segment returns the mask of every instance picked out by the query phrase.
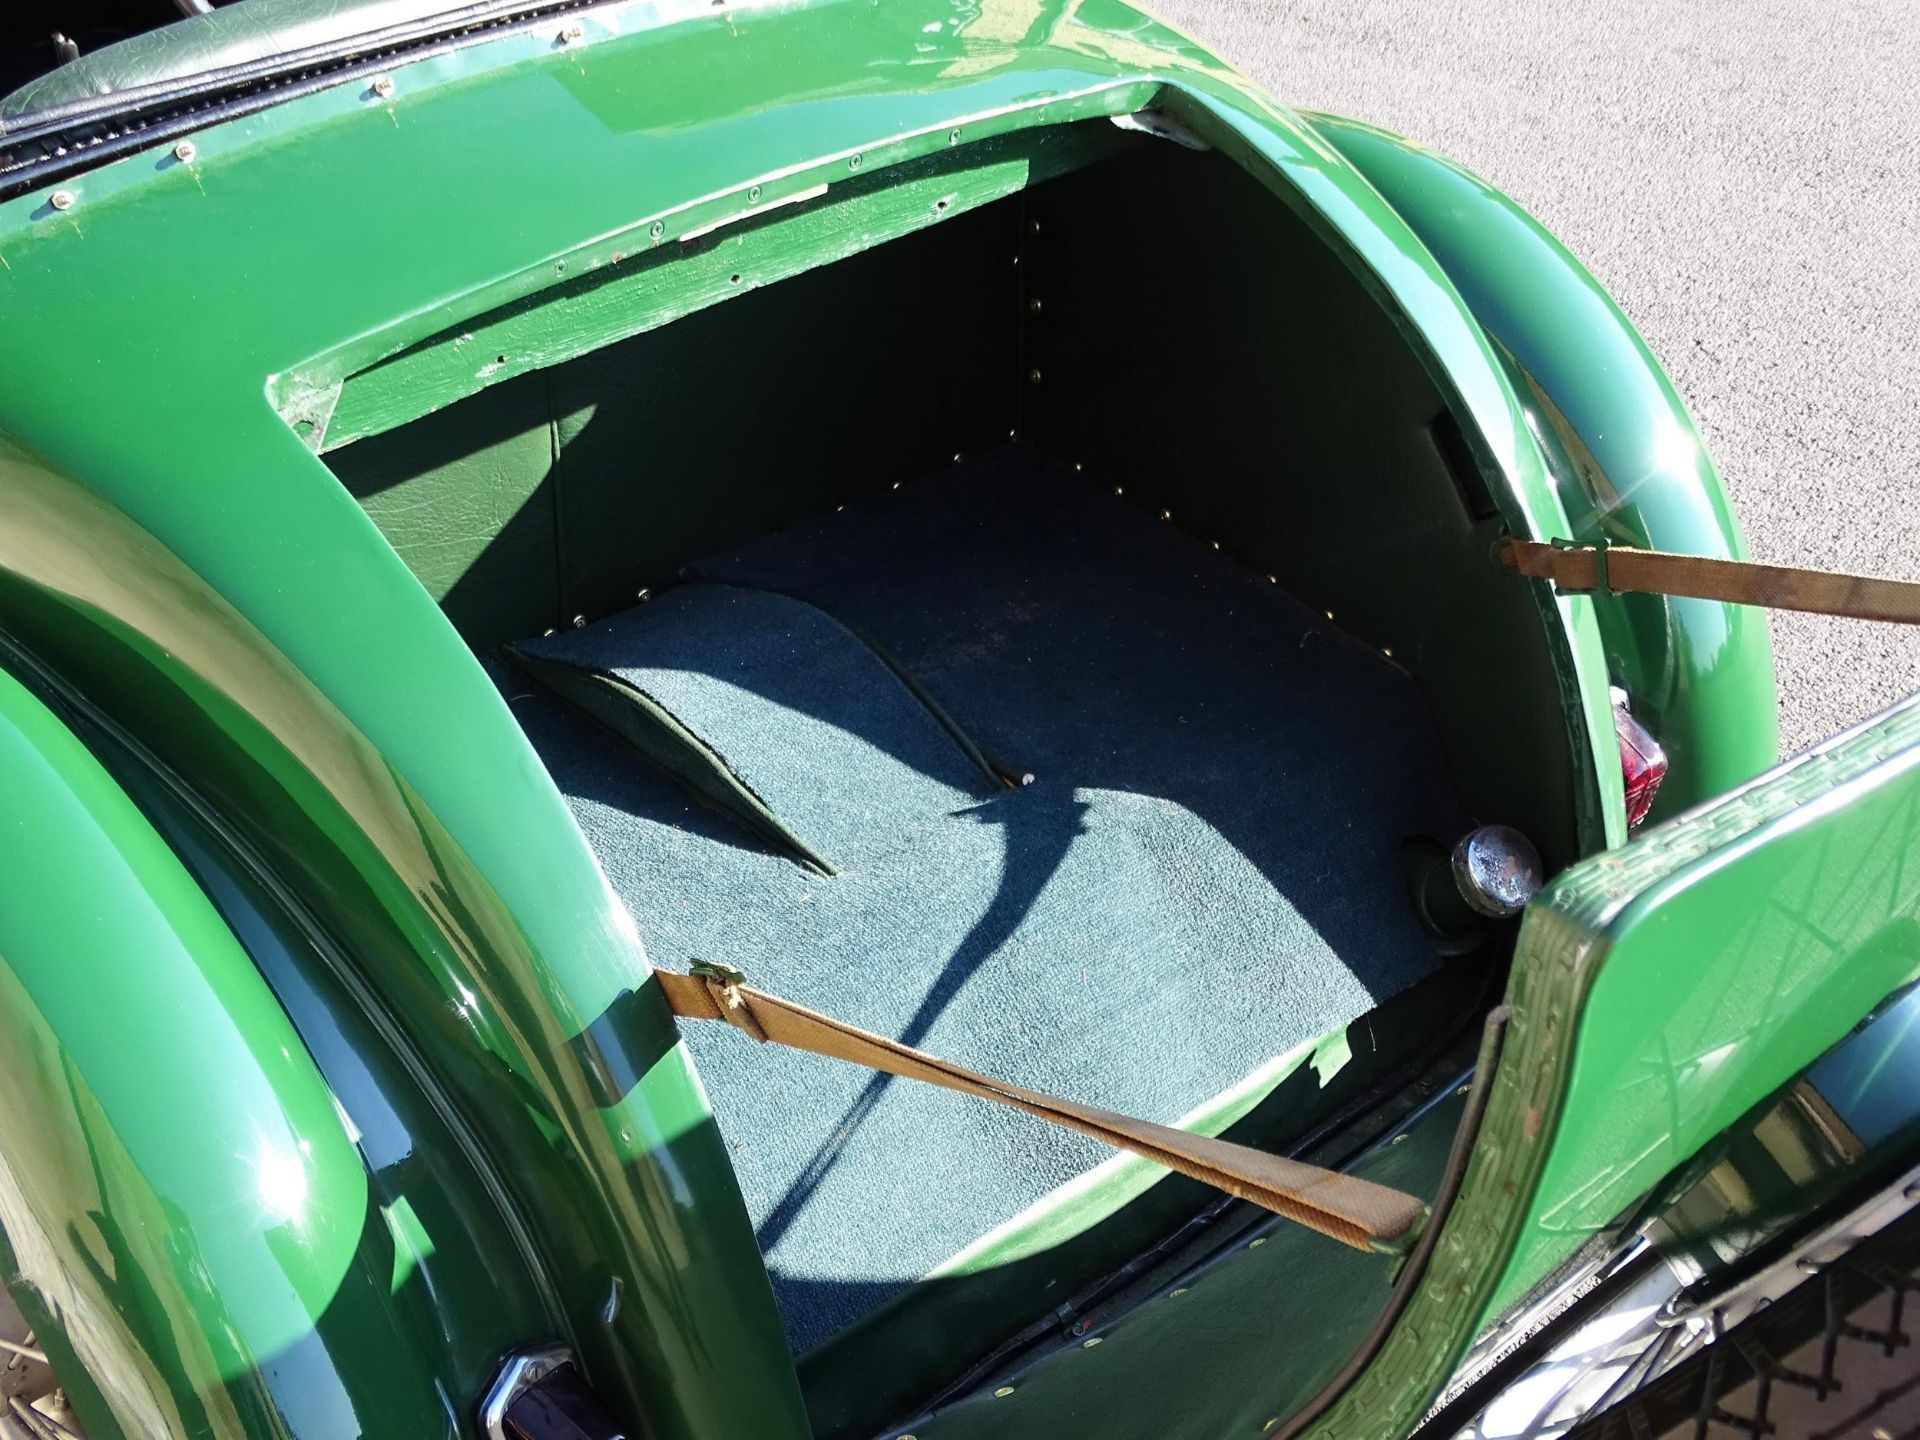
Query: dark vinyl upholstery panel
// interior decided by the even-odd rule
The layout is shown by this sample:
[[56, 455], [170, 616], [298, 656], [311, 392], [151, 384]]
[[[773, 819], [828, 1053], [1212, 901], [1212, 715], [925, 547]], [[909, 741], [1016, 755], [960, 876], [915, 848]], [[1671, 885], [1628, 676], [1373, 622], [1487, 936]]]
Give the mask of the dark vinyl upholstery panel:
[[668, 583], [687, 558], [857, 498], [953, 455], [1007, 440], [1018, 394], [1017, 205], [1001, 202], [805, 275], [746, 293], [692, 317], [553, 368], [502, 383], [417, 421], [330, 452], [326, 461], [478, 650], [630, 605], [639, 589]]
[[1055, 453], [1171, 515], [1177, 526], [1222, 545], [1355, 636], [1387, 650], [1417, 677], [1439, 720], [1461, 788], [1480, 819], [1515, 824], [1532, 835], [1553, 867], [1575, 858], [1573, 757], [1539, 601], [1489, 558], [1500, 528], [1439, 391], [1387, 312], [1310, 223], [1225, 157], [1162, 146], [1066, 176], [1032, 195], [1021, 272], [1027, 291], [1026, 362], [1042, 379], [1028, 386], [1021, 430]]

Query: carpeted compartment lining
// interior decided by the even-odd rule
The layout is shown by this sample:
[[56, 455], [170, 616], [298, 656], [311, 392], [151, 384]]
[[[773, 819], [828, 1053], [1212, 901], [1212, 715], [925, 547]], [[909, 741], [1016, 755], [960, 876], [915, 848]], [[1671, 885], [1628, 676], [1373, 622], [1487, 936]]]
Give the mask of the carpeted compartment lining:
[[[661, 965], [699, 956], [740, 966], [760, 986], [1016, 1082], [1163, 1121], [1186, 1113], [1294, 1044], [1342, 1026], [1433, 969], [1436, 959], [1407, 907], [1398, 854], [1407, 835], [1450, 836], [1464, 825], [1421, 699], [1407, 676], [1214, 551], [1024, 450], [1006, 450], [691, 567], [691, 580], [612, 620], [521, 647], [538, 663], [616, 679], [662, 709], [788, 832], [839, 871], [826, 877], [770, 845], [770, 833], [710, 805], [548, 696], [518, 696], [518, 710]], [[717, 1026], [686, 1032], [731, 1149], [795, 1350], [807, 1350], [1103, 1156], [1094, 1143], [1017, 1114], [745, 1040]], [[967, 737], [999, 765], [1037, 778], [1010, 790], [980, 770]]]

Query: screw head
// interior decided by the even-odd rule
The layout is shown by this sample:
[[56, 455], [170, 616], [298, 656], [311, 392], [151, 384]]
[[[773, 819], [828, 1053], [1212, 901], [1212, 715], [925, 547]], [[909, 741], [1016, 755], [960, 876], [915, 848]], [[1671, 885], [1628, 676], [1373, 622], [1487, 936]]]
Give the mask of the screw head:
[[1029, 373], [1029, 379], [1032, 384], [1039, 384], [1042, 380], [1042, 372], [1037, 368], [1032, 368]]
[[173, 147], [172, 154], [174, 159], [180, 163], [185, 164], [190, 163], [196, 158], [197, 152], [195, 145], [189, 140], [182, 140]]
[[1004, 1385], [995, 1389], [993, 1393], [996, 1398], [1005, 1398], [1015, 1393], [1015, 1387], [1008, 1385]]
[[650, 227], [650, 237], [656, 240], [660, 239], [664, 232], [664, 224], [660, 221], [654, 221]]
[[863, 157], [859, 154], [853, 154], [848, 161], [848, 168], [851, 170], [858, 170], [861, 166], [863, 162]]
[[395, 84], [391, 77], [385, 75], [374, 78], [369, 87], [370, 91], [376, 98], [383, 99], [390, 98], [395, 92]]
[[749, 189], [748, 198], [750, 203], [757, 203], [761, 196], [761, 186], [755, 185]]
[[52, 193], [49, 198], [49, 203], [54, 210], [62, 212], [70, 210], [76, 202], [76, 196], [70, 191], [62, 189]]
[[576, 24], [568, 26], [560, 31], [557, 40], [560, 45], [569, 45], [579, 42], [584, 36], [584, 30], [582, 26]]

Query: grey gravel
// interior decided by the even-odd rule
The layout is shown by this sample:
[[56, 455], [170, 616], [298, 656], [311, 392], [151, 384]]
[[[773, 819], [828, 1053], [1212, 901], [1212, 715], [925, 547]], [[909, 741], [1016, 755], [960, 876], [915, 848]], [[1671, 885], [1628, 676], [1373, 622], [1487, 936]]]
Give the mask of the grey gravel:
[[[1357, 116], [1421, 139], [1505, 189], [1556, 232], [1614, 294], [1667, 366], [1722, 470], [1756, 559], [1920, 577], [1920, 45], [1920, 5], [1907, 0], [1854, 3], [1738, 3], [1728, 0], [1576, 6], [1501, 0], [1288, 0], [1157, 0], [1157, 12], [1210, 45], [1290, 105]], [[1794, 753], [1920, 687], [1920, 629], [1778, 614], [1773, 619], [1783, 752]]]

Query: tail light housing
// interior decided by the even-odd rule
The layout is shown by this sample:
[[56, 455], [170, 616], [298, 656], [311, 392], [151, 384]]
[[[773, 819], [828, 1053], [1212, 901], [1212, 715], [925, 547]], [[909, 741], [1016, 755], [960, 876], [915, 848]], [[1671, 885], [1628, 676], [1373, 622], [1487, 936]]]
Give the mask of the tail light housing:
[[1632, 715], [1627, 693], [1617, 686], [1611, 689], [1612, 704], [1625, 799], [1626, 821], [1630, 831], [1645, 820], [1668, 769], [1668, 759], [1664, 750], [1651, 733]]

